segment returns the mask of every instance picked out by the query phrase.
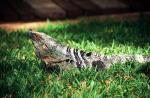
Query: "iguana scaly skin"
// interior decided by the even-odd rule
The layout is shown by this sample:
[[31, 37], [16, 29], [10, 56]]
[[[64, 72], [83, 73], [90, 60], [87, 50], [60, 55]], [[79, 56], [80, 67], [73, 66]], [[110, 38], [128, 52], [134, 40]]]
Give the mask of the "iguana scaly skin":
[[107, 68], [111, 65], [118, 62], [123, 63], [129, 61], [133, 61], [142, 63], [150, 61], [150, 56], [134, 55], [112, 55], [114, 56], [97, 55], [96, 53], [88, 52], [84, 52], [84, 51], [68, 47], [59, 43], [53, 38], [43, 33], [31, 31], [29, 31], [29, 35], [32, 40], [35, 47], [36, 52], [35, 52], [38, 58], [39, 58], [47, 64], [45, 65], [56, 65], [65, 66], [65, 68], [67, 68], [71, 65], [72, 65], [79, 68], [90, 67], [95, 67], [98, 69], [102, 69]]

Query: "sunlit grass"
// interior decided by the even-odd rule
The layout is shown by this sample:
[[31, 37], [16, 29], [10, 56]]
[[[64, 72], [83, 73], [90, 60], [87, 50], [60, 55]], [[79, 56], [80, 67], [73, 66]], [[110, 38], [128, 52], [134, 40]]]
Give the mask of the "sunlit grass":
[[[22, 30], [21, 31], [8, 33], [4, 30], [0, 30], [0, 79], [1, 97], [7, 96], [8, 97], [12, 96], [16, 98], [17, 97], [34, 98], [40, 97], [45, 97], [49, 98], [54, 97], [61, 97], [68, 98], [66, 97], [79, 98], [94, 98], [107, 97], [114, 98], [119, 97], [142, 98], [150, 98], [150, 83], [149, 78], [150, 64], [141, 64], [134, 62], [129, 62], [125, 64], [115, 64], [109, 69], [97, 72], [93, 69], [83, 69], [79, 70], [77, 69], [73, 69], [65, 71], [57, 72], [53, 72], [49, 73], [45, 68], [41, 62], [35, 55], [33, 46], [27, 35], [26, 31]], [[150, 21], [148, 20], [141, 19], [134, 22], [115, 22], [110, 20], [102, 22], [94, 20], [92, 21], [88, 21], [84, 20], [77, 24], [61, 24], [54, 26], [49, 24], [44, 27], [38, 28], [37, 31], [41, 31], [46, 33], [50, 35], [55, 38], [63, 44], [66, 44], [72, 47], [78, 48], [87, 51], [93, 51], [102, 54], [110, 55], [117, 54], [137, 54], [150, 55]]]

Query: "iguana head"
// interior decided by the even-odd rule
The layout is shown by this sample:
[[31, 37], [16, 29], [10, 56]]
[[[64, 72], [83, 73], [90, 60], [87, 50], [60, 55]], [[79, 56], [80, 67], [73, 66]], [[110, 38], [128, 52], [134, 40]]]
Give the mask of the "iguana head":
[[33, 31], [31, 29], [29, 32], [29, 36], [33, 41], [45, 43], [46, 41], [52, 45], [57, 43], [55, 39], [50, 36], [46, 35], [45, 33]]
[[[54, 39], [50, 36], [49, 36], [44, 33], [32, 31], [30, 29], [29, 34], [29, 36], [31, 39], [33, 43], [35, 48], [35, 52], [38, 58], [45, 62], [48, 66], [46, 67], [50, 67], [49, 65], [58, 65], [56, 64], [61, 65], [65, 65], [70, 63], [67, 63], [71, 61], [66, 55], [66, 47], [65, 47], [60, 44]], [[65, 68], [67, 67], [65, 66], [64, 66]]]
[[52, 37], [47, 35], [44, 33], [34, 31], [30, 30], [29, 32], [29, 36], [32, 40], [33, 43], [35, 47], [36, 53], [36, 55], [41, 57], [42, 56], [51, 56], [55, 58], [63, 58], [65, 55], [65, 51], [62, 50], [65, 50], [64, 46], [59, 43], [53, 38]]

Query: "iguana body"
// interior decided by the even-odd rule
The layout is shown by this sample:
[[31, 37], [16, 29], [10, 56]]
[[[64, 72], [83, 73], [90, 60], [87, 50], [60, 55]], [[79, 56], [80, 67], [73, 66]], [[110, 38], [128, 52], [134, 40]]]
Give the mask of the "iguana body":
[[58, 43], [56, 40], [49, 36], [43, 33], [31, 31], [29, 33], [30, 37], [32, 40], [35, 47], [36, 53], [37, 56], [48, 65], [61, 65], [66, 67], [66, 68], [70, 66], [68, 65], [72, 65], [79, 68], [88, 67], [95, 67], [98, 69], [102, 69], [107, 68], [112, 64], [119, 62], [135, 61], [138, 62], [142, 63], [150, 61], [150, 56], [134, 55], [121, 55], [111, 56], [97, 55], [96, 53], [88, 52], [88, 53], [81, 50], [76, 49], [72, 48], [69, 47]]

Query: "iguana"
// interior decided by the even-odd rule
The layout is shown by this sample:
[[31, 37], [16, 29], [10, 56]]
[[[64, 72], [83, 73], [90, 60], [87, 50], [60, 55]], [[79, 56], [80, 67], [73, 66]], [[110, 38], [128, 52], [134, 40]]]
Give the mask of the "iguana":
[[123, 63], [129, 61], [133, 61], [142, 63], [150, 61], [150, 56], [136, 55], [115, 55], [109, 56], [103, 55], [99, 55], [93, 52], [87, 52], [73, 48], [68, 47], [70, 46], [63, 45], [57, 42], [57, 40], [49, 36], [44, 33], [32, 31], [30, 29], [29, 34], [30, 38], [31, 38], [35, 48], [35, 52], [38, 58], [39, 58], [46, 63], [47, 66], [51, 66], [58, 65], [61, 67], [62, 66], [65, 68], [73, 67], [74, 66], [79, 68], [83, 68], [90, 67], [88, 68], [94, 67], [97, 69], [103, 69], [107, 68], [111, 65], [118, 62]]

